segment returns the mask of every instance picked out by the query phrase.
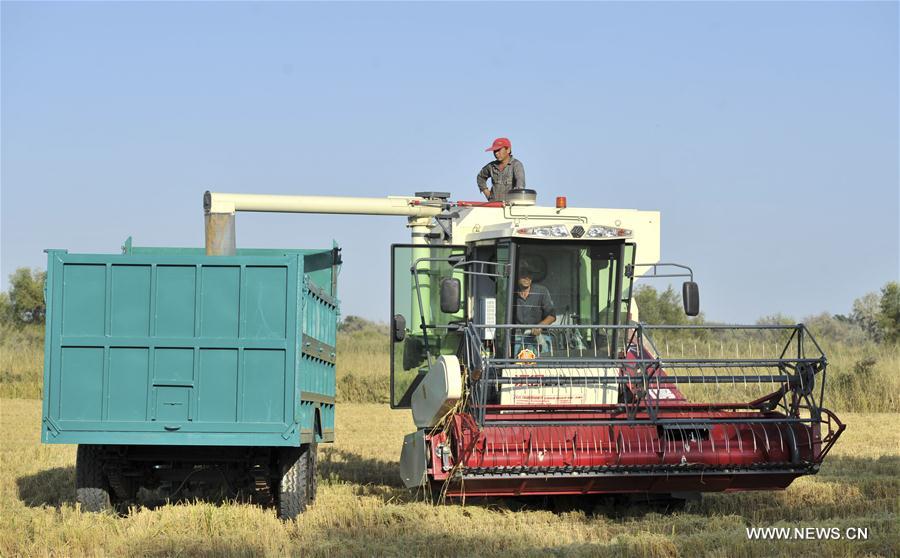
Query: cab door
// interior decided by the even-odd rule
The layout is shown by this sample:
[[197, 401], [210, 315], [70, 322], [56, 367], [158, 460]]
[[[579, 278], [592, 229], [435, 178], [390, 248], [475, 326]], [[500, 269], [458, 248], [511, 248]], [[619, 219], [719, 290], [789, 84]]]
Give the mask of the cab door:
[[[391, 408], [409, 408], [412, 394], [428, 370], [429, 361], [446, 354], [457, 354], [462, 338], [461, 333], [449, 327], [453, 324], [464, 323], [467, 318], [467, 307], [465, 303], [466, 283], [462, 267], [453, 265], [463, 260], [466, 254], [466, 246], [438, 246], [400, 244], [391, 246]], [[456, 278], [461, 282], [460, 294], [464, 298], [457, 314], [444, 314], [440, 308], [440, 289], [441, 279]]]

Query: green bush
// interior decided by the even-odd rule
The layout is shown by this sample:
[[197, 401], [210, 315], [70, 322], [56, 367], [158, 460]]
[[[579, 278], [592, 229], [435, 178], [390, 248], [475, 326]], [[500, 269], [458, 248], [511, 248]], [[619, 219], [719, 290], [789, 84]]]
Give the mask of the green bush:
[[9, 276], [10, 290], [0, 298], [0, 320], [7, 323], [12, 323], [21, 325], [30, 323], [43, 324], [45, 316], [44, 287], [46, 276], [46, 272], [23, 267], [18, 269]]

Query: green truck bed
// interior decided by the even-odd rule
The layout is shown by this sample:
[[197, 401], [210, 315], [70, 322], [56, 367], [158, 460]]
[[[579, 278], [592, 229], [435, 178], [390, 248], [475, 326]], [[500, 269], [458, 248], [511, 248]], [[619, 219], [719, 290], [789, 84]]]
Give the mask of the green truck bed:
[[338, 248], [323, 250], [238, 250], [235, 256], [206, 256], [202, 248], [134, 248], [128, 239], [121, 254], [70, 254], [64, 250], [48, 250], [48, 269], [42, 441], [49, 443], [142, 445], [290, 446], [334, 440], [335, 352], [338, 309], [333, 280], [338, 264]]

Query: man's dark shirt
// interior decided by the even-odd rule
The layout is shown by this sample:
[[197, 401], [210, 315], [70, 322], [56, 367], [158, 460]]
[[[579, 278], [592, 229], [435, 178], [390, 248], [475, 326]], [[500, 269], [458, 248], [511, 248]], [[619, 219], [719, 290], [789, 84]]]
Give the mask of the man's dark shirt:
[[510, 157], [509, 161], [502, 171], [500, 169], [500, 163], [496, 160], [491, 162], [484, 166], [478, 174], [476, 178], [479, 190], [483, 190], [487, 188], [487, 179], [491, 178], [492, 190], [491, 201], [505, 201], [507, 193], [513, 189], [522, 189], [526, 188], [526, 183], [523, 164], [517, 159]]
[[515, 295], [515, 319], [517, 324], [539, 324], [545, 317], [556, 314], [548, 289], [542, 285], [532, 284], [528, 296], [523, 299], [518, 291]]

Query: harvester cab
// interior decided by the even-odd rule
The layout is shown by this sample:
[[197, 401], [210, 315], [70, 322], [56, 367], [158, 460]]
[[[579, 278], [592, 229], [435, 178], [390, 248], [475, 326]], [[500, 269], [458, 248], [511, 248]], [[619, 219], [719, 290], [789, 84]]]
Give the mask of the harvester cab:
[[407, 216], [412, 242], [391, 247], [391, 407], [411, 409], [417, 430], [405, 437], [400, 464], [401, 477], [408, 487], [426, 486], [449, 497], [618, 494], [667, 495], [719, 491], [784, 489], [798, 476], [814, 473], [845, 427], [823, 404], [827, 359], [804, 326], [651, 325], [641, 322], [632, 295], [635, 280], [644, 277], [685, 277], [682, 293], [686, 314], [698, 314], [698, 288], [687, 266], [660, 263], [660, 213], [627, 209], [569, 208], [563, 198], [553, 207], [536, 206], [534, 191], [515, 191], [503, 202], [453, 202], [445, 192], [421, 192], [412, 197], [364, 198], [207, 194], [205, 199], [207, 254], [233, 253], [235, 211], [266, 211]]

